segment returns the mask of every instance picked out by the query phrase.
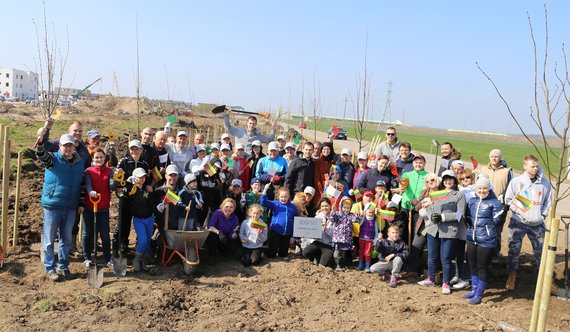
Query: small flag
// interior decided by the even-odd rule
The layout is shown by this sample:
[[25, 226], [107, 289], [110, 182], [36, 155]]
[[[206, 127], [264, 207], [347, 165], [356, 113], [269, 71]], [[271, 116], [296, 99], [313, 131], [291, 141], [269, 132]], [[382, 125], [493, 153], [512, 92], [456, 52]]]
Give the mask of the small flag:
[[439, 200], [443, 200], [447, 198], [447, 191], [444, 189], [441, 190], [433, 192], [430, 193], [430, 198], [432, 202], [438, 201]]
[[470, 156], [470, 161], [471, 161], [473, 165], [473, 169], [476, 169], [478, 167], [478, 163], [475, 159], [474, 156]]
[[168, 115], [167, 117], [167, 121], [171, 123], [172, 124], [177, 123], [180, 121], [177, 118], [172, 115]]
[[152, 171], [152, 175], [155, 181], [156, 182], [162, 180], [163, 178], [160, 172], [156, 166], [155, 166]]
[[180, 199], [178, 195], [177, 195], [169, 189], [168, 189], [164, 198], [165, 203], [166, 202], [169, 202], [173, 204], [177, 204]]
[[265, 222], [256, 220], [253, 220], [251, 223], [251, 228], [256, 229], [262, 230], [263, 231], [267, 226], [267, 224]]
[[401, 188], [405, 190], [409, 184], [410, 180], [407, 178], [401, 178], [399, 179], [398, 180], [399, 185], [400, 183]]
[[338, 127], [335, 125], [333, 125], [333, 133], [335, 136], [339, 134], [339, 132], [340, 132]]
[[337, 190], [334, 186], [329, 184], [325, 191], [325, 196], [331, 198], [339, 198], [342, 193], [341, 191]]
[[229, 159], [228, 157], [228, 165], [227, 163], [228, 168], [233, 168], [233, 167], [235, 163], [234, 159], [230, 157]]
[[384, 219], [389, 221], [393, 221], [395, 218], [395, 211], [387, 210], [380, 210], [380, 216]]
[[531, 200], [525, 197], [519, 193], [519, 194], [516, 195], [512, 201], [513, 204], [523, 212], [525, 212], [529, 210], [532, 206], [533, 205]]
[[300, 134], [297, 133], [294, 137], [294, 142], [296, 145], [300, 144]]
[[205, 171], [206, 171], [209, 176], [212, 176], [217, 173], [217, 169], [209, 162], [207, 162], [204, 166]]
[[376, 155], [374, 154], [370, 155], [368, 157], [369, 162], [370, 161], [376, 161]]
[[375, 202], [371, 202], [367, 204], [365, 208], [365, 211], [371, 208], [371, 209], [376, 210], [376, 208], [377, 206]]
[[251, 159], [248, 164], [249, 164], [249, 167], [252, 168], [255, 162], [254, 159]]
[[55, 114], [55, 115], [52, 116], [53, 121], [54, 120], [58, 120], [61, 115], [62, 114], [61, 109], [58, 109]]
[[391, 165], [391, 174], [395, 176], [396, 177], [400, 176], [399, 175], [397, 167], [395, 162], [392, 162]]
[[360, 191], [359, 189], [355, 189], [353, 192], [354, 196], [355, 196], [356, 200], [361, 200], [363, 196], [363, 195]]

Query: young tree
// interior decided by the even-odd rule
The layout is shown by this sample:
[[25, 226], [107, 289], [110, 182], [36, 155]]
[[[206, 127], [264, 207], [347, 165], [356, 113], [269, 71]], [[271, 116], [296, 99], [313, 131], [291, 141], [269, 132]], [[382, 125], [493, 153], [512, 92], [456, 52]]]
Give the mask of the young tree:
[[363, 74], [357, 74], [356, 81], [356, 100], [352, 100], [354, 117], [355, 134], [355, 138], [359, 144], [359, 152], [367, 144], [363, 144], [364, 136], [364, 131], [366, 127], [367, 117], [370, 111], [370, 85], [371, 77], [369, 73], [368, 74], [367, 61], [368, 33], [366, 37], [364, 59], [364, 70]]

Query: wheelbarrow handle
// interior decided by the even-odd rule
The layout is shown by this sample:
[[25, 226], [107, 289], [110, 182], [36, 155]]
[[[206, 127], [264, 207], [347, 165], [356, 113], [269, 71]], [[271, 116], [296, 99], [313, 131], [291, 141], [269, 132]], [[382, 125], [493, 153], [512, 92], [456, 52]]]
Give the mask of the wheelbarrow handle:
[[97, 199], [92, 198], [94, 197], [89, 196], [89, 199], [90, 201], [93, 205], [93, 209], [94, 213], [97, 213], [98, 209], [97, 210], [98, 203], [99, 203], [101, 199], [101, 196], [98, 192], [96, 195]]

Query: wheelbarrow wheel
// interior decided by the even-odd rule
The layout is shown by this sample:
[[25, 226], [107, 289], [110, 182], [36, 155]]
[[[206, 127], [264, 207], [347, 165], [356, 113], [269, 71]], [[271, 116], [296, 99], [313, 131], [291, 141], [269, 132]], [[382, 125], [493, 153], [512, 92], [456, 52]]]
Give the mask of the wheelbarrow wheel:
[[195, 248], [193, 247], [189, 244], [187, 244], [187, 253], [188, 257], [187, 258], [187, 262], [186, 259], [183, 263], [183, 267], [185, 275], [190, 275], [194, 273], [197, 267], [198, 266], [194, 264], [190, 264], [190, 262], [196, 262], [198, 261], [196, 251], [195, 253]]
[[184, 262], [183, 265], [184, 273], [189, 276], [193, 274], [195, 272], [196, 268], [196, 266], [195, 265], [191, 265], [186, 262]]

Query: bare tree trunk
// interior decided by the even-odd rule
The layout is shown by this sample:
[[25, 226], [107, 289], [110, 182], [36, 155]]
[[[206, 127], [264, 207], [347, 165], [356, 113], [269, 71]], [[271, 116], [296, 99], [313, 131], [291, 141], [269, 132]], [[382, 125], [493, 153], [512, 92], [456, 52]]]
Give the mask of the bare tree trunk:
[[369, 103], [370, 93], [370, 75], [368, 74], [367, 63], [368, 32], [366, 36], [364, 60], [364, 71], [363, 76], [357, 75], [356, 88], [356, 104], [353, 100], [353, 112], [355, 117], [354, 121], [355, 129], [355, 138], [359, 144], [359, 151], [361, 151], [365, 144], [363, 144], [364, 136], [364, 132], [366, 125], [367, 116], [370, 107]]

